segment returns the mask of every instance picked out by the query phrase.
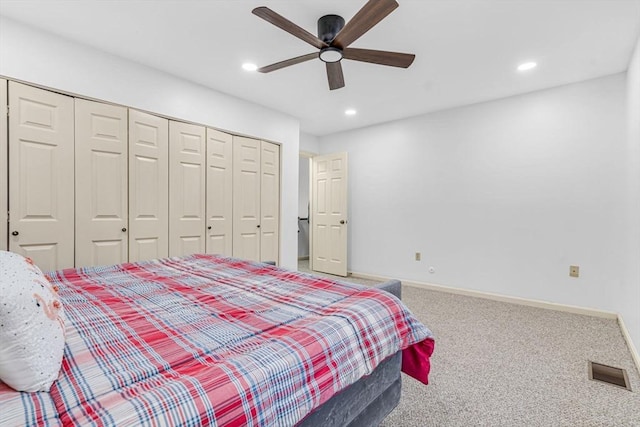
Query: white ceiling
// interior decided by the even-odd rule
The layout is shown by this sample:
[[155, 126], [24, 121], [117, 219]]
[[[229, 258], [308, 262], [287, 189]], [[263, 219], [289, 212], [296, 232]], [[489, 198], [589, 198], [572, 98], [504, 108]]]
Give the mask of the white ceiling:
[[[324, 66], [318, 59], [267, 74], [249, 73], [241, 69], [242, 62], [251, 61], [261, 66], [313, 52], [314, 48], [251, 14], [253, 7], [267, 6], [315, 35], [317, 18], [325, 14], [339, 14], [348, 21], [366, 0], [214, 0], [110, 0], [0, 0], [0, 14], [12, 19], [172, 74], [234, 96], [263, 105], [299, 118], [302, 132], [323, 135], [424, 113], [513, 95], [625, 71], [640, 31], [640, 0], [398, 0], [400, 7], [354, 43], [354, 47], [414, 53], [417, 59], [408, 70], [343, 60], [346, 88], [329, 92]], [[528, 60], [538, 61], [538, 68], [526, 73], [515, 71], [517, 64]], [[359, 114], [348, 118], [343, 114], [346, 108], [356, 108]]]

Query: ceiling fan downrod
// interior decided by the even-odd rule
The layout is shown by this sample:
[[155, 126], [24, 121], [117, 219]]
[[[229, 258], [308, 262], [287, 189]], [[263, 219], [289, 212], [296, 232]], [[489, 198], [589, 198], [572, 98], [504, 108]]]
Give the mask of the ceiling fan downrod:
[[345, 24], [345, 20], [340, 16], [331, 14], [320, 17], [317, 22], [318, 34], [318, 38], [328, 44], [330, 44], [339, 32], [341, 31]]

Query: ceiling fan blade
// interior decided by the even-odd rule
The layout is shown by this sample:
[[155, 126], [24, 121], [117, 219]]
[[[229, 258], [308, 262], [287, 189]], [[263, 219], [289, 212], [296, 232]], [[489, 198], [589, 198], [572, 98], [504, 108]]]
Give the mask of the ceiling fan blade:
[[341, 88], [345, 86], [344, 77], [340, 61], [328, 63], [327, 61], [326, 66], [327, 74], [330, 90], [333, 90]]
[[416, 55], [403, 53], [364, 49], [350, 48], [343, 49], [343, 58], [353, 60], [383, 65], [407, 68], [412, 64]]
[[290, 21], [268, 8], [263, 6], [264, 7], [258, 7], [252, 10], [253, 14], [282, 29], [287, 32], [304, 41], [319, 49], [321, 49], [329, 45], [312, 34]]
[[400, 5], [394, 0], [369, 0], [343, 28], [331, 43], [331, 45], [342, 49], [347, 47], [387, 16]]
[[260, 68], [256, 71], [263, 73], [267, 73], [273, 71], [293, 65], [317, 58], [319, 53], [315, 52], [313, 53], [304, 55], [293, 58], [279, 62]]

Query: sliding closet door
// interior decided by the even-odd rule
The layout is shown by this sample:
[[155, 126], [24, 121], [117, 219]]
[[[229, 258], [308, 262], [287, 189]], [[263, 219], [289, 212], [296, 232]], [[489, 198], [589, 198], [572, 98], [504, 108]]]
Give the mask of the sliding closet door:
[[170, 121], [169, 126], [170, 137], [169, 194], [170, 209], [169, 214], [169, 256], [178, 256], [205, 252], [205, 127], [174, 121]]
[[233, 228], [233, 256], [240, 258], [256, 261], [260, 261], [260, 187], [261, 183], [260, 170], [261, 141], [249, 138], [235, 136], [233, 144], [233, 215], [234, 219]]
[[11, 113], [9, 119], [9, 186], [10, 233], [9, 250], [31, 257], [42, 270], [50, 270], [74, 267], [74, 107], [73, 98], [13, 82], [9, 82], [9, 107]]
[[7, 107], [8, 103], [7, 94], [7, 80], [0, 78], [0, 250], [8, 250], [8, 136]]
[[263, 141], [261, 143], [261, 166], [260, 213], [261, 217], [260, 224], [260, 261], [274, 261], [278, 264], [279, 258], [279, 210], [280, 200], [279, 196], [280, 192], [280, 146]]
[[80, 99], [75, 99], [75, 129], [76, 141], [75, 148], [76, 186], [76, 267], [114, 264], [128, 262], [128, 246], [127, 229], [128, 225], [127, 168], [128, 129], [127, 108]]
[[160, 117], [130, 109], [129, 116], [129, 261], [133, 262], [164, 257], [168, 257], [168, 184], [168, 120]]
[[233, 176], [232, 171], [233, 137], [229, 134], [208, 128], [207, 135], [206, 210], [207, 224], [206, 239], [206, 254], [219, 254], [231, 257], [233, 253], [232, 240], [233, 220], [232, 216], [233, 208]]

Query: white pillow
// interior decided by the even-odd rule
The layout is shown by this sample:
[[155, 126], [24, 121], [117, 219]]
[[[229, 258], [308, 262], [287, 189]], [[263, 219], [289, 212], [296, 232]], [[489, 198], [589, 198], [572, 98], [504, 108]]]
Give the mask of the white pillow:
[[15, 253], [0, 251], [0, 379], [15, 390], [32, 392], [49, 391], [52, 384], [58, 377], [61, 366], [65, 340], [64, 335], [65, 331], [64, 327], [65, 319], [61, 302], [57, 294], [57, 288], [53, 287], [40, 270], [31, 260]]

